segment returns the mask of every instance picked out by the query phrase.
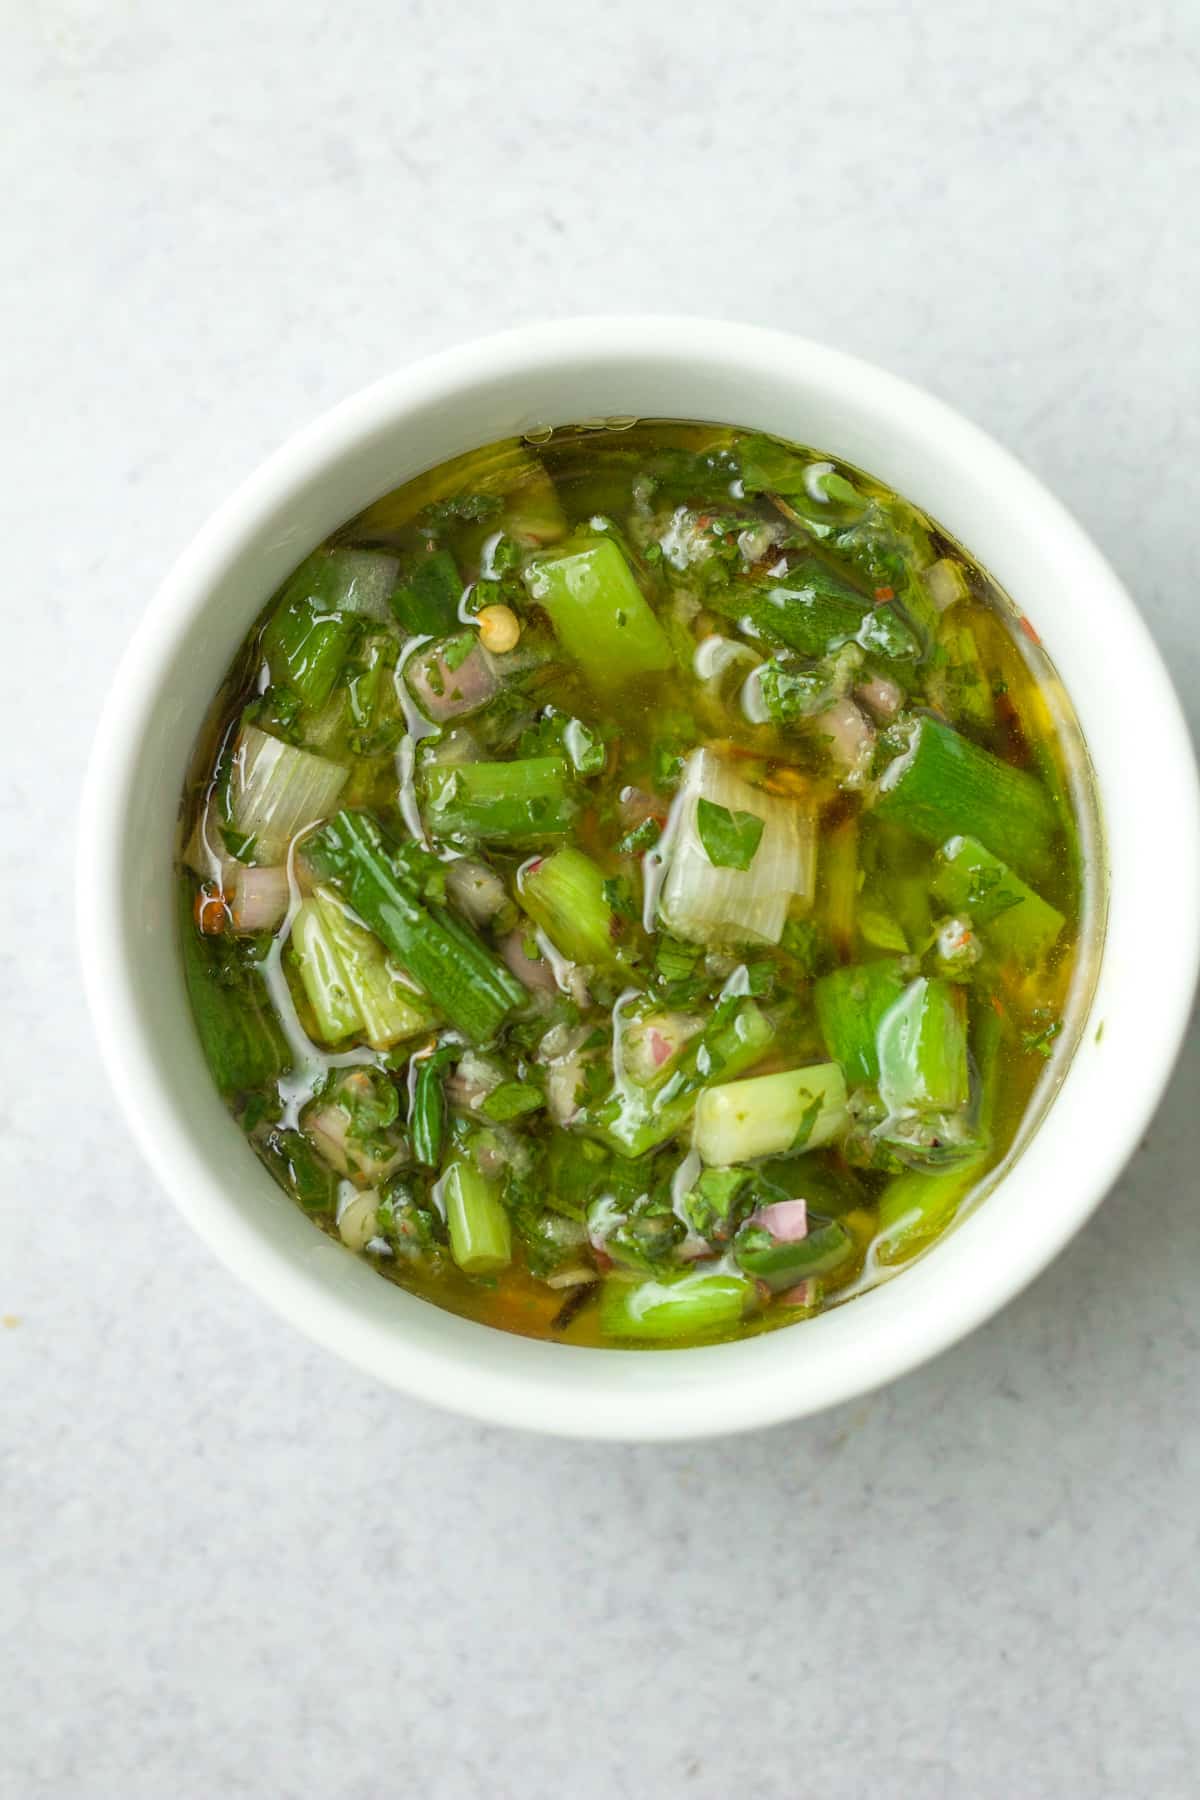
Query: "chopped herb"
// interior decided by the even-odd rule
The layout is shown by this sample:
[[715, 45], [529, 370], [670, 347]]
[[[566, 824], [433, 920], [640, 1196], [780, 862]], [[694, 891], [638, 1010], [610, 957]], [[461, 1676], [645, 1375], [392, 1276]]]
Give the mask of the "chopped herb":
[[1063, 1024], [1062, 1019], [1053, 1019], [1037, 1028], [1021, 1032], [1021, 1048], [1028, 1054], [1037, 1054], [1048, 1060], [1052, 1054], [1053, 1044], [1062, 1032]]
[[763, 834], [764, 822], [762, 818], [747, 811], [734, 812], [718, 803], [700, 797], [697, 808], [697, 830], [706, 855], [713, 866], [747, 870], [754, 858]]
[[603, 899], [612, 910], [621, 917], [635, 921], [639, 919], [640, 912], [633, 895], [629, 881], [625, 876], [607, 877], [603, 884]]
[[647, 817], [618, 841], [616, 848], [619, 854], [628, 855], [638, 854], [653, 847], [661, 837], [662, 827], [654, 817]]

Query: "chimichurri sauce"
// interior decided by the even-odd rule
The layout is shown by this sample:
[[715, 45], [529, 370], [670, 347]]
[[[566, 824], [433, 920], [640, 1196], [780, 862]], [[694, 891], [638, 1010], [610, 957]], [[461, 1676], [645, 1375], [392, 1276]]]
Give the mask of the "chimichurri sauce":
[[216, 1083], [258, 1157], [315, 1224], [414, 1294], [500, 1328], [581, 1345], [670, 1346], [742, 1335], [806, 1318], [893, 1271], [931, 1243], [981, 1194], [1050, 1098], [1087, 1004], [1097, 928], [1095, 825], [1086, 758], [1067, 698], [1031, 627], [967, 554], [912, 505], [861, 472], [818, 452], [721, 425], [627, 421], [492, 445], [434, 469], [371, 505], [304, 561], [262, 612], [213, 704], [184, 799], [179, 874], [183, 959], [198, 1030]]

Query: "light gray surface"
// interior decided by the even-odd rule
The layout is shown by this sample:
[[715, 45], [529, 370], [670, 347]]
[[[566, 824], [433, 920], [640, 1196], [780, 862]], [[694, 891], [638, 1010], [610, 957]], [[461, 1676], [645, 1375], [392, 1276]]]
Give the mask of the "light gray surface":
[[[120, 1128], [81, 1013], [70, 920], [71, 832], [77, 784], [106, 677], [160, 573], [228, 487], [309, 414], [402, 359], [506, 322], [583, 310], [690, 310], [795, 328], [867, 354], [932, 387], [1022, 454], [1080, 515], [1137, 594], [1197, 719], [1197, 77], [1200, 19], [1194, 5], [973, 0], [725, 8], [549, 5], [59, 4], [0, 7], [5, 206], [0, 304], [5, 352], [0, 813], [4, 1026], [0, 1041], [0, 1793], [7, 1800], [245, 1796], [789, 1797], [1181, 1797], [1196, 1792], [1198, 1397], [1196, 1040], [1137, 1161], [1084, 1236], [1033, 1289], [964, 1346], [870, 1402], [728, 1447], [600, 1449], [508, 1436], [420, 1410], [311, 1350], [211, 1261], [156, 1191]], [[1170, 980], [1170, 895], [1148, 942], [1148, 979]]]

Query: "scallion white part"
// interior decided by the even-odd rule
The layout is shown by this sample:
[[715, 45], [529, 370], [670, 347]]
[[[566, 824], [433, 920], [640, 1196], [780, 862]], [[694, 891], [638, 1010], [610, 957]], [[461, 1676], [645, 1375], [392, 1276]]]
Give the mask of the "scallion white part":
[[697, 1104], [692, 1145], [707, 1166], [729, 1166], [794, 1150], [818, 1148], [833, 1141], [844, 1131], [847, 1121], [845, 1078], [839, 1064], [831, 1062], [717, 1085], [703, 1091]]
[[[690, 754], [662, 846], [670, 857], [657, 908], [663, 924], [678, 937], [703, 944], [758, 942], [778, 944], [790, 909], [810, 907], [815, 886], [816, 826], [812, 810], [801, 800], [772, 795], [745, 782], [728, 763], [707, 749]], [[750, 865], [744, 871], [712, 864], [699, 836], [697, 810], [701, 798], [734, 812], [749, 812], [763, 820], [763, 833]]]
[[234, 754], [230, 788], [232, 822], [238, 834], [252, 841], [252, 853], [257, 863], [276, 864], [285, 861], [290, 843], [298, 833], [334, 812], [348, 773], [342, 765], [285, 743], [253, 726], [243, 728]]

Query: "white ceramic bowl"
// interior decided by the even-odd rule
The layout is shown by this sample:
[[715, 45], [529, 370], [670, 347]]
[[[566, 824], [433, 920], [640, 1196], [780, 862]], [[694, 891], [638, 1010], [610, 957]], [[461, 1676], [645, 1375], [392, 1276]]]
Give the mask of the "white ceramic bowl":
[[[1164, 1087], [1186, 1026], [1200, 946], [1200, 802], [1190, 741], [1163, 665], [1128, 595], [1075, 522], [1016, 460], [941, 403], [887, 373], [806, 340], [727, 324], [656, 318], [584, 320], [530, 328], [470, 344], [398, 372], [335, 408], [284, 446], [207, 523], [160, 589], [128, 649], [107, 705], [86, 781], [79, 869], [82, 952], [93, 1016], [110, 1076], [144, 1152], [165, 1189], [217, 1254], [286, 1317], [321, 1343], [411, 1395], [491, 1421], [581, 1436], [661, 1440], [735, 1431], [803, 1415], [878, 1386], [944, 1349], [1001, 1307], [1048, 1263], [1098, 1204], [1140, 1138]], [[234, 650], [266, 598], [309, 548], [371, 500], [448, 456], [532, 427], [614, 415], [693, 417], [756, 427], [816, 445], [868, 470], [927, 510], [989, 568], [1034, 620], [1072, 695], [1097, 770], [1110, 862], [1109, 927], [1090, 1018], [1057, 1099], [1015, 1166], [976, 1211], [901, 1277], [814, 1321], [749, 1341], [659, 1354], [590, 1350], [509, 1337], [408, 1296], [315, 1230], [258, 1165], [214, 1091], [189, 1016], [175, 938], [171, 861], [178, 799], [193, 738]], [[1170, 980], [1146, 978], [1166, 896], [1171, 922]]]

